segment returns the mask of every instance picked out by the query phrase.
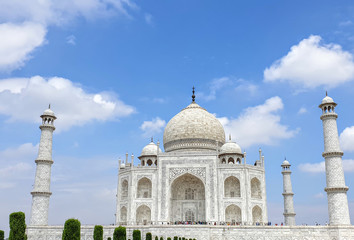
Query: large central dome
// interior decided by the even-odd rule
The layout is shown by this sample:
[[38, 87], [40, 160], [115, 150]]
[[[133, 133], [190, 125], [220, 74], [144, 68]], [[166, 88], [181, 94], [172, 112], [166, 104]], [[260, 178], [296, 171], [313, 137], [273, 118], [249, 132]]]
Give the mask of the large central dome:
[[216, 150], [217, 146], [222, 146], [225, 142], [225, 133], [223, 127], [213, 114], [211, 114], [194, 102], [192, 103], [171, 119], [168, 123], [165, 129], [163, 138], [164, 148], [166, 152], [178, 150]]

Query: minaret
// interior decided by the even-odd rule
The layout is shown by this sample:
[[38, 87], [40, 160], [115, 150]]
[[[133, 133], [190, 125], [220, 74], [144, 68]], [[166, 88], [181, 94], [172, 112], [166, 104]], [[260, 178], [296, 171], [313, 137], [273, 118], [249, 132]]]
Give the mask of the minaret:
[[284, 198], [284, 214], [283, 212], [284, 218], [284, 222], [286, 226], [292, 226], [296, 225], [295, 220], [295, 215], [296, 215], [294, 210], [293, 197], [294, 193], [292, 192], [291, 173], [290, 166], [291, 166], [289, 162], [285, 159], [281, 166], [283, 171], [282, 170], [283, 178], [283, 194], [282, 194]]
[[53, 123], [56, 118], [53, 111], [51, 110], [49, 104], [49, 109], [45, 110], [44, 113], [40, 116], [42, 119], [42, 124], [40, 125], [41, 133], [38, 155], [37, 159], [35, 161], [37, 165], [36, 170], [35, 180], [33, 190], [31, 193], [32, 195], [32, 203], [30, 225], [48, 225], [48, 218], [49, 202], [51, 194], [50, 190], [51, 174], [51, 165], [53, 164], [52, 155], [52, 140], [53, 132], [55, 128]]
[[344, 174], [342, 164], [342, 159], [343, 153], [340, 148], [338, 135], [337, 124], [336, 120], [338, 116], [334, 110], [337, 105], [332, 98], [328, 97], [326, 91], [326, 97], [324, 98], [319, 106], [322, 110], [322, 114], [320, 118], [323, 122], [324, 144], [324, 151], [322, 155], [325, 159], [326, 179], [327, 185], [325, 189], [327, 193], [328, 202], [329, 224], [332, 225], [350, 225], [350, 220], [348, 206], [347, 194], [348, 188], [345, 184]]

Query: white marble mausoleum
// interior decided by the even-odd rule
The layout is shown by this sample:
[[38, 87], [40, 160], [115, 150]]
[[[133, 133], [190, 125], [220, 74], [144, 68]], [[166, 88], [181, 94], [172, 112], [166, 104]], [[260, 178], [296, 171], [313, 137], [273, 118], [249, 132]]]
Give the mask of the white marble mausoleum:
[[[182, 110], [169, 121], [164, 131], [162, 152], [159, 141], [155, 144], [153, 140], [143, 148], [139, 157], [140, 164], [134, 165], [134, 155], [119, 161], [118, 174], [116, 217], [115, 226], [104, 226], [104, 239], [113, 236], [114, 229], [121, 224], [127, 227], [127, 239], [132, 239], [132, 231], [138, 229], [142, 231], [142, 240], [147, 232], [151, 232], [154, 237], [164, 238], [177, 236], [204, 240], [354, 240], [354, 227], [350, 222], [347, 194], [348, 188], [345, 183], [341, 151], [338, 138], [336, 104], [327, 94], [320, 104], [324, 141], [324, 150], [322, 155], [325, 160], [326, 172], [326, 189], [328, 204], [329, 226], [296, 226], [295, 212], [291, 179], [291, 165], [286, 159], [281, 165], [283, 178], [284, 216], [284, 226], [269, 226], [268, 223], [264, 158], [260, 149], [258, 159], [254, 162], [247, 160], [246, 154], [236, 142], [232, 141], [231, 136], [226, 140], [223, 126], [214, 116], [196, 103], [193, 89], [192, 103]], [[31, 217], [27, 230], [28, 240], [62, 240], [63, 226], [48, 226], [48, 219], [51, 177], [52, 157], [52, 140], [56, 116], [50, 108], [42, 113], [41, 136], [38, 156], [35, 162], [37, 166], [35, 180], [33, 187]], [[93, 240], [94, 225], [81, 226], [81, 240]]]
[[260, 152], [259, 160], [248, 163], [246, 159], [246, 153], [241, 151], [241, 147], [229, 138], [226, 142], [224, 128], [216, 117], [197, 104], [193, 98], [193, 102], [181, 111], [169, 121], [164, 131], [163, 144], [165, 151], [161, 150], [158, 143], [151, 142], [143, 148], [139, 157], [140, 162], [139, 166], [134, 166], [127, 156], [125, 162], [120, 162], [117, 195], [117, 202], [116, 225], [174, 224], [182, 222], [228, 222], [234, 224], [242, 224], [247, 225], [268, 223], [267, 212], [264, 163], [264, 158]]

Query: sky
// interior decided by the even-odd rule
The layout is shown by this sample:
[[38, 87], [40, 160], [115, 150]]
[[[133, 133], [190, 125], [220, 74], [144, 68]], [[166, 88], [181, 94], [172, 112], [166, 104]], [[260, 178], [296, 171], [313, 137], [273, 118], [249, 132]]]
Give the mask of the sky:
[[354, 3], [350, 1], [231, 1], [93, 0], [0, 0], [0, 228], [8, 234], [8, 215], [16, 211], [24, 211], [29, 225], [31, 196], [40, 136], [40, 116], [49, 104], [58, 118], [55, 123], [56, 129], [53, 139], [53, 157], [49, 225], [63, 225], [68, 218], [78, 218], [82, 224], [114, 224], [118, 164], [118, 158], [124, 159], [126, 152], [135, 156], [134, 164], [139, 164], [138, 158], [143, 147], [149, 143], [151, 137], [162, 142], [164, 128], [170, 119], [191, 102], [192, 86], [196, 87], [196, 102], [218, 118], [224, 126], [226, 135], [230, 135], [247, 153], [247, 163], [258, 159], [258, 148], [262, 149], [265, 159], [268, 218], [273, 223], [283, 222], [283, 206], [281, 164], [285, 158], [291, 163], [294, 203], [297, 224], [328, 223], [323, 152], [323, 136], [319, 105], [326, 93], [337, 103], [338, 129], [343, 156], [343, 166], [348, 188], [348, 199], [352, 224], [354, 220], [354, 122], [353, 118], [354, 74]]

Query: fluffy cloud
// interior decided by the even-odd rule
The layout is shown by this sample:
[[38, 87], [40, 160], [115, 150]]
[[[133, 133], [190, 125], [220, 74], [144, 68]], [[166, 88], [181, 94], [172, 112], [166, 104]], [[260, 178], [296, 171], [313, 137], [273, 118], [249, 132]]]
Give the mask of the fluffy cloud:
[[58, 131], [66, 130], [73, 126], [80, 126], [95, 120], [101, 121], [112, 120], [127, 116], [134, 112], [134, 108], [124, 103], [111, 93], [90, 93], [86, 92], [78, 85], [67, 79], [56, 77], [45, 79], [39, 76], [29, 78], [24, 78], [0, 80], [0, 101], [7, 103], [0, 106], [0, 114], [9, 116], [9, 121], [17, 121], [40, 122], [39, 116], [47, 106], [48, 102], [52, 104], [52, 108], [55, 112], [58, 118], [56, 124]]
[[144, 121], [143, 123], [140, 127], [140, 129], [144, 131], [143, 136], [146, 137], [150, 137], [155, 135], [156, 134], [161, 133], [166, 124], [166, 121], [161, 119], [158, 116], [150, 121]]
[[321, 43], [321, 36], [311, 35], [310, 37], [301, 41], [298, 45], [292, 46], [290, 52], [285, 56], [278, 60], [269, 67], [264, 70], [264, 80], [267, 82], [286, 81], [291, 83], [291, 84], [305, 88], [314, 88], [320, 86], [324, 86], [328, 88], [332, 88], [354, 79], [354, 67], [353, 56], [349, 52], [343, 51], [340, 45], [334, 44], [325, 44]]
[[28, 174], [32, 173], [33, 166], [28, 163], [29, 158], [34, 164], [34, 160], [38, 150], [38, 145], [33, 145], [30, 143], [25, 143], [15, 148], [11, 148], [0, 151], [0, 181], [1, 183], [0, 188], [11, 188], [15, 186], [22, 180], [25, 178], [27, 179], [31, 176]]
[[30, 58], [30, 53], [39, 46], [43, 44], [45, 40], [46, 30], [42, 25], [33, 23], [26, 22], [22, 24], [14, 24], [8, 23], [0, 24], [0, 70], [5, 71], [3, 70], [10, 71], [17, 68], [22, 66], [26, 60]]
[[68, 23], [77, 17], [83, 17], [91, 20], [97, 18], [111, 17], [118, 14], [122, 14], [129, 17], [128, 9], [136, 9], [137, 7], [132, 1], [128, 0], [55, 0], [51, 1], [47, 0], [42, 1], [36, 0], [29, 0], [25, 1], [19, 0], [2, 0], [0, 10], [0, 37], [0, 71], [11, 71], [24, 65], [25, 61], [31, 57], [31, 53], [38, 47], [45, 43], [45, 37], [49, 25], [63, 25]]
[[340, 142], [340, 143], [342, 150], [347, 151], [354, 151], [354, 126], [352, 126], [344, 129], [342, 133], [341, 133], [339, 138]]
[[281, 117], [277, 114], [279, 110], [283, 109], [282, 99], [277, 96], [266, 100], [264, 104], [245, 109], [237, 119], [229, 119], [225, 117], [219, 118], [220, 121], [223, 125], [227, 134], [231, 133], [234, 139], [239, 142], [242, 147], [248, 147], [257, 144], [273, 145], [282, 139], [287, 139], [293, 137], [297, 132], [297, 130], [291, 130], [286, 126], [281, 124], [280, 121]]
[[197, 92], [197, 97], [203, 99], [207, 101], [214, 100], [216, 97], [216, 92], [224, 87], [229, 85], [232, 84], [232, 80], [228, 77], [221, 77], [223, 78], [218, 78], [214, 79], [210, 82], [209, 87], [210, 92], [207, 94], [206, 94], [202, 92]]
[[300, 115], [307, 113], [307, 109], [305, 107], [301, 107], [298, 112], [299, 116]]
[[4, 21], [17, 22], [32, 21], [46, 26], [51, 25], [61, 25], [66, 24], [76, 17], [83, 17], [87, 19], [91, 19], [109, 17], [119, 14], [125, 15], [129, 17], [128, 9], [134, 9], [138, 8], [135, 3], [130, 0], [84, 0], [86, 1], [78, 0], [46, 0], [42, 1], [36, 0], [29, 0], [25, 1], [19, 0], [4, 0], [1, 2], [0, 15], [0, 20]]
[[[324, 173], [325, 171], [325, 161], [321, 161], [323, 162], [315, 163], [308, 163], [300, 164], [298, 167], [301, 171], [311, 173]], [[343, 170], [346, 172], [354, 172], [354, 160], [348, 159], [350, 160], [343, 160], [342, 162], [343, 166]]]

